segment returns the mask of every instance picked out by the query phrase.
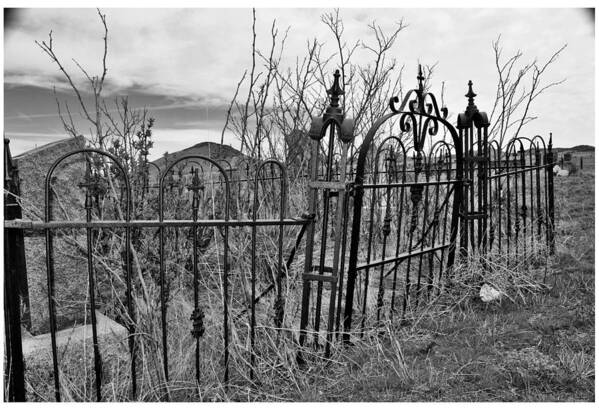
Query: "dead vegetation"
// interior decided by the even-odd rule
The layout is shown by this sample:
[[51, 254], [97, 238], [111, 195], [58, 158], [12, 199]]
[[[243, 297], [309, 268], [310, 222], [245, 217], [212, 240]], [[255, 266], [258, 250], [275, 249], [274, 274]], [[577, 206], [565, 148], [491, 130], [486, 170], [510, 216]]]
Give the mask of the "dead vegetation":
[[[167, 391], [173, 401], [499, 401], [594, 401], [594, 220], [593, 171], [586, 170], [556, 184], [558, 233], [556, 255], [550, 259], [547, 273], [543, 263], [507, 267], [492, 257], [485, 262], [491, 266], [481, 280], [492, 284], [505, 295], [498, 301], [482, 303], [479, 296], [482, 268], [476, 261], [460, 264], [440, 295], [421, 305], [409, 321], [401, 325], [384, 321], [379, 328], [366, 329], [362, 339], [356, 334], [350, 347], [335, 341], [329, 361], [311, 345], [306, 348], [307, 365], [299, 366], [296, 361], [298, 347], [295, 341], [298, 316], [297, 291], [292, 280], [287, 281], [286, 297], [288, 308], [283, 329], [274, 329], [269, 315], [270, 301], [260, 305], [256, 350], [255, 379], [250, 381], [247, 321], [243, 319], [234, 322], [230, 385], [222, 384], [221, 314], [217, 307], [208, 314], [206, 335], [201, 339], [201, 376], [199, 386], [194, 382], [193, 345], [188, 319], [193, 306], [183, 290], [176, 291], [169, 306], [169, 354], [171, 377], [167, 384], [163, 378], [158, 333], [151, 334], [149, 323], [142, 323], [143, 334], [139, 354], [139, 401], [165, 400]], [[83, 346], [73, 346], [61, 355], [61, 368], [65, 373], [62, 386], [66, 400], [94, 400], [91, 348], [89, 344], [84, 353]], [[105, 401], [129, 401], [129, 360], [125, 341], [103, 349], [105, 383], [103, 389]], [[38, 401], [53, 400], [49, 356], [27, 361], [28, 399]], [[206, 294], [207, 305], [218, 307], [220, 303], [218, 294]], [[301, 266], [294, 266], [289, 277], [297, 277]], [[160, 318], [158, 314], [142, 320], [155, 321], [154, 330]]]

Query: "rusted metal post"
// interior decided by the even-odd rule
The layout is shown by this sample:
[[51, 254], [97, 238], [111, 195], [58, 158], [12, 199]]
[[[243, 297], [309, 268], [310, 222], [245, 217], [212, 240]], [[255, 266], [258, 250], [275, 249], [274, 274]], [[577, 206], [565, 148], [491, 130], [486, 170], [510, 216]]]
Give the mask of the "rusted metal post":
[[552, 255], [555, 253], [555, 220], [554, 197], [554, 174], [553, 176], [554, 158], [552, 148], [552, 133], [550, 133], [549, 145], [548, 143], [545, 165], [546, 163], [546, 176], [548, 180], [548, 215], [549, 219], [547, 229], [547, 237], [549, 249], [549, 254]]
[[[18, 228], [4, 228], [4, 296], [6, 352], [5, 383], [6, 394], [5, 399], [12, 402], [25, 402], [25, 389], [21, 329], [20, 295], [19, 288], [19, 278], [26, 275], [26, 270], [23, 235], [23, 230]], [[4, 186], [5, 190], [4, 199], [4, 220], [20, 219], [22, 215], [22, 210], [15, 196], [18, 191], [18, 182], [9, 147], [9, 140], [4, 138]]]
[[460, 232], [460, 257], [465, 258], [468, 254], [468, 248], [472, 246], [472, 251], [478, 251], [480, 256], [484, 256], [487, 250], [489, 194], [488, 187], [490, 175], [489, 171], [488, 130], [489, 122], [486, 113], [479, 110], [474, 101], [476, 94], [472, 87], [473, 83], [469, 80], [467, 94], [468, 104], [464, 113], [458, 116], [457, 126], [463, 144], [465, 176], [468, 181], [463, 190]]
[[[86, 231], [87, 259], [90, 306], [92, 327], [93, 352], [94, 358], [95, 379], [96, 395], [97, 401], [101, 401], [102, 397], [101, 393], [102, 381], [102, 361], [98, 341], [95, 295], [95, 277], [93, 261], [93, 243], [96, 237], [92, 228], [88, 227]], [[85, 190], [85, 200], [86, 222], [90, 223], [92, 220], [93, 198], [94, 194], [98, 188], [98, 181], [96, 173], [92, 173], [89, 157], [86, 163], [86, 170], [84, 180], [78, 184], [78, 187]]]
[[[309, 135], [312, 140], [312, 152], [309, 191], [308, 195], [309, 215], [315, 215], [318, 207], [317, 201], [318, 193], [322, 191], [323, 211], [322, 228], [320, 234], [320, 251], [317, 265], [313, 265], [315, 220], [308, 225], [303, 283], [299, 344], [303, 346], [306, 340], [309, 317], [309, 309], [311, 285], [313, 281], [317, 282], [316, 308], [313, 328], [315, 345], [318, 345], [324, 281], [330, 283], [325, 356], [329, 357], [334, 325], [336, 294], [339, 283], [339, 267], [341, 255], [342, 235], [341, 231], [343, 226], [345, 197], [347, 189], [346, 182], [346, 168], [349, 146], [353, 140], [353, 120], [345, 116], [339, 101], [344, 92], [339, 83], [341, 74], [336, 69], [333, 84], [327, 92], [330, 97], [330, 103], [322, 117], [313, 119]], [[338, 198], [335, 213], [332, 219], [334, 236], [332, 266], [325, 267], [327, 252], [327, 239], [331, 230], [329, 223], [330, 202], [332, 197]], [[318, 179], [319, 155], [320, 145], [328, 130], [328, 151], [325, 159], [324, 180]], [[335, 175], [334, 152], [338, 137], [342, 151], [338, 167], [339, 175]], [[297, 360], [302, 361], [300, 352]], [[324, 275], [325, 271], [332, 274]]]

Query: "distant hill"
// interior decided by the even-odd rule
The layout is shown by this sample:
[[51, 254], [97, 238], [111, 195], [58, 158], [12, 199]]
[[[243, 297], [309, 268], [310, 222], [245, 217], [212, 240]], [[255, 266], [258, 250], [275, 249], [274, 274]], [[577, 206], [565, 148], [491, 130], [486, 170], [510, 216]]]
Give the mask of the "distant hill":
[[578, 145], [571, 148], [572, 151], [593, 151], [596, 149], [592, 146], [588, 145]]
[[164, 168], [166, 162], [171, 163], [184, 156], [193, 155], [200, 155], [217, 160], [241, 157], [244, 155], [240, 151], [227, 145], [222, 145], [212, 142], [202, 142], [195, 145], [176, 152], [169, 152], [166, 160], [164, 156], [159, 158], [153, 162], [155, 165], [162, 169]]
[[596, 151], [594, 146], [586, 145], [579, 145], [569, 148], [553, 148], [554, 152], [562, 152], [566, 151], [571, 152], [592, 152]]
[[240, 151], [228, 145], [223, 145], [212, 142], [202, 142], [179, 151], [174, 152], [170, 152], [165, 156], [159, 158], [152, 162], [155, 166], [149, 168], [150, 180], [157, 178], [157, 169], [164, 170], [167, 163], [171, 164], [178, 159], [185, 156], [198, 155], [206, 157], [216, 161], [226, 169], [234, 168], [241, 158], [245, 157]]

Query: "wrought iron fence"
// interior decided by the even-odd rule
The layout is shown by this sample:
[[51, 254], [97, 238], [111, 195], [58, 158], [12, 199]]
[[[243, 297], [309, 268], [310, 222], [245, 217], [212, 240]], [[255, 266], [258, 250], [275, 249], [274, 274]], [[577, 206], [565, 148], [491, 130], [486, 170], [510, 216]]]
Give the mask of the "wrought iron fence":
[[[252, 198], [249, 218], [231, 219], [232, 198], [229, 172], [215, 160], [201, 156], [182, 157], [170, 164], [161, 174], [158, 184], [158, 218], [151, 220], [134, 220], [131, 211], [131, 187], [127, 173], [117, 158], [106, 152], [94, 149], [82, 149], [64, 155], [55, 162], [48, 172], [45, 183], [46, 212], [44, 221], [21, 221], [17, 214], [6, 212], [5, 233], [7, 245], [12, 242], [11, 235], [22, 234], [23, 230], [40, 230], [45, 233], [50, 327], [55, 398], [58, 402], [62, 399], [57, 341], [55, 274], [55, 236], [59, 234], [73, 234], [75, 230], [85, 229], [89, 304], [97, 307], [96, 296], [95, 248], [100, 236], [125, 232], [118, 242], [122, 250], [125, 306], [118, 320], [127, 328], [130, 362], [131, 398], [137, 398], [138, 340], [142, 332], [137, 321], [133, 292], [141, 287], [139, 281], [133, 278], [132, 250], [141, 247], [139, 239], [140, 231], [155, 231], [148, 236], [159, 236], [157, 257], [159, 290], [161, 357], [165, 381], [169, 382], [168, 304], [169, 284], [173, 275], [173, 253], [191, 252], [191, 269], [194, 307], [191, 317], [191, 333], [195, 341], [195, 378], [200, 381], [200, 338], [205, 332], [204, 313], [199, 303], [200, 271], [197, 253], [209, 246], [206, 242], [219, 242], [220, 250], [214, 267], [220, 276], [218, 282], [222, 287], [222, 343], [223, 367], [222, 382], [227, 385], [229, 374], [231, 280], [230, 231], [251, 229], [251, 260], [250, 337], [253, 343], [256, 325], [255, 306], [264, 294], [275, 289], [277, 294], [277, 315], [279, 326], [285, 305], [281, 297], [281, 281], [293, 259], [309, 218], [287, 218], [287, 193], [285, 167], [277, 160], [260, 161], [254, 175], [245, 184], [251, 188], [249, 194]], [[85, 164], [85, 176], [78, 185], [84, 192], [85, 220], [56, 220], [53, 176], [63, 162], [71, 156], [81, 156]], [[275, 280], [260, 296], [256, 295], [256, 281], [258, 245], [256, 232], [260, 228], [273, 228], [277, 229]], [[102, 400], [102, 361], [97, 330], [96, 309], [90, 308], [91, 318], [96, 400]], [[284, 266], [283, 228], [300, 227], [300, 235]], [[4, 277], [15, 278], [26, 274], [24, 267], [11, 265], [20, 259], [5, 250], [7, 265], [14, 273]], [[188, 162], [195, 160], [188, 179], [181, 172], [178, 178], [172, 178], [171, 168]], [[18, 395], [10, 397], [22, 401], [23, 386], [16, 380], [10, 391]], [[190, 249], [175, 248], [180, 240], [192, 242]], [[23, 361], [11, 352], [8, 357], [19, 365]], [[6, 322], [19, 324], [18, 312]], [[13, 202], [12, 209], [19, 209], [14, 195], [9, 195]], [[247, 214], [246, 209], [240, 207], [237, 214]], [[103, 209], [108, 201], [113, 212]], [[188, 236], [179, 234], [188, 229]], [[6, 153], [8, 162], [10, 168], [10, 154]], [[15, 289], [10, 283], [5, 289]], [[11, 332], [11, 342], [17, 343]], [[22, 373], [22, 368], [10, 372]], [[6, 192], [14, 192], [9, 185]], [[278, 171], [279, 177], [272, 177]], [[10, 308], [4, 311], [14, 313]]]
[[[298, 178], [307, 192], [290, 213], [288, 172], [281, 161], [243, 158], [233, 164], [199, 155], [190, 155], [166, 163], [155, 182], [143, 178], [142, 212], [133, 212], [134, 194], [128, 171], [113, 154], [89, 148], [66, 153], [53, 164], [45, 178], [45, 216], [43, 221], [22, 220], [19, 203], [18, 176], [5, 139], [5, 333], [7, 342], [8, 400], [25, 400], [24, 370], [20, 334], [19, 280], [27, 277], [22, 239], [24, 232], [39, 232], [45, 235], [45, 258], [55, 400], [61, 401], [61, 370], [57, 344], [56, 239], [73, 238], [85, 260], [92, 333], [95, 399], [102, 400], [103, 366], [96, 313], [100, 262], [107, 254], [119, 276], [117, 319], [127, 330], [131, 399], [139, 398], [139, 351], [143, 337], [156, 344], [165, 387], [170, 381], [169, 344], [172, 340], [172, 282], [192, 277], [186, 286], [193, 301], [189, 326], [194, 354], [194, 379], [198, 384], [202, 379], [200, 339], [210, 333], [214, 344], [218, 341], [223, 385], [228, 385], [230, 378], [231, 325], [240, 322], [248, 332], [236, 332], [237, 344], [247, 346], [249, 379], [255, 378], [256, 342], [266, 331], [258, 324], [257, 306], [266, 295], [272, 295], [272, 328], [276, 333], [287, 326], [296, 337], [298, 362], [305, 363], [305, 348], [323, 349], [328, 358], [335, 337], [348, 341], [387, 320], [403, 322], [425, 298], [441, 293], [445, 277], [458, 274], [454, 268], [457, 258], [479, 257], [523, 260], [543, 248], [546, 256], [554, 251], [554, 205], [552, 140], [546, 145], [542, 137], [512, 139], [503, 147], [488, 138], [488, 119], [474, 104], [475, 95], [469, 82], [468, 107], [453, 126], [447, 119], [447, 109], [438, 105], [435, 96], [424, 89], [424, 78], [419, 70], [417, 88], [409, 91], [401, 102], [396, 96], [389, 101], [390, 112], [374, 122], [357, 149], [354, 145], [354, 125], [339, 106], [343, 93], [337, 71], [329, 91], [330, 103], [322, 117], [314, 119], [310, 130], [311, 152], [308, 174]], [[59, 182], [54, 178], [69, 159], [77, 157], [84, 166], [82, 181], [69, 181], [81, 191], [76, 219], [59, 219]], [[285, 319], [288, 308], [283, 290], [285, 280], [293, 293], [301, 294], [299, 320]], [[297, 282], [288, 273], [298, 252], [304, 251], [303, 273]], [[140, 318], [140, 311], [152, 316], [154, 302], [159, 312], [157, 331]], [[220, 307], [206, 301], [207, 293], [214, 295]], [[77, 242], [82, 230], [86, 242]], [[144, 278], [156, 285], [148, 288]], [[170, 398], [167, 386], [163, 398]]]

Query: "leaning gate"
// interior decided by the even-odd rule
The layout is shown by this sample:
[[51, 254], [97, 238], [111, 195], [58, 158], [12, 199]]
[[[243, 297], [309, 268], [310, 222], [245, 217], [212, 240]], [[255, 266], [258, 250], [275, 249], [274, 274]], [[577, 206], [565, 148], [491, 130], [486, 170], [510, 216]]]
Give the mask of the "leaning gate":
[[[400, 325], [415, 315], [419, 306], [443, 292], [447, 278], [461, 274], [456, 263], [477, 258], [484, 266], [494, 260], [504, 264], [554, 253], [554, 205], [552, 141], [539, 136], [515, 138], [502, 145], [488, 137], [489, 118], [475, 106], [471, 81], [468, 88], [466, 110], [457, 116], [456, 126], [447, 120], [448, 112], [424, 86], [424, 79], [420, 70], [417, 88], [410, 90], [403, 99], [391, 97], [388, 112], [375, 122], [357, 145], [353, 120], [346, 117], [339, 104], [342, 93], [337, 70], [329, 93], [330, 103], [324, 114], [311, 122], [309, 173], [289, 181], [285, 165], [280, 161], [243, 158], [233, 164], [198, 155], [178, 158], [160, 170], [156, 181], [130, 181], [128, 168], [109, 152], [87, 148], [63, 154], [46, 173], [43, 221], [22, 220], [18, 175], [5, 139], [5, 200], [4, 215], [6, 379], [9, 400], [25, 401], [24, 361], [21, 341], [20, 278], [27, 275], [22, 239], [25, 233], [44, 237], [54, 399], [61, 401], [62, 357], [57, 343], [56, 288], [57, 241], [73, 237], [84, 258], [92, 336], [95, 399], [103, 400], [103, 356], [96, 318], [98, 274], [110, 268], [118, 275], [116, 319], [127, 331], [129, 398], [138, 400], [145, 347], [155, 346], [165, 392], [162, 397], [169, 399], [168, 383], [176, 369], [168, 360], [176, 347], [193, 351], [191, 379], [200, 384], [206, 372], [203, 354], [209, 350], [202, 339], [208, 339], [218, 380], [227, 386], [236, 378], [254, 379], [263, 339], [291, 340], [300, 365], [320, 353], [324, 359], [330, 357], [333, 343], [348, 343], [388, 321]], [[79, 157], [85, 165], [81, 181], [71, 181], [81, 189], [81, 212], [73, 219], [60, 219], [58, 192], [54, 176], [71, 157]], [[186, 283], [192, 307], [184, 338], [175, 324], [173, 287], [178, 280]], [[133, 192], [144, 193], [143, 212], [135, 210]]]

